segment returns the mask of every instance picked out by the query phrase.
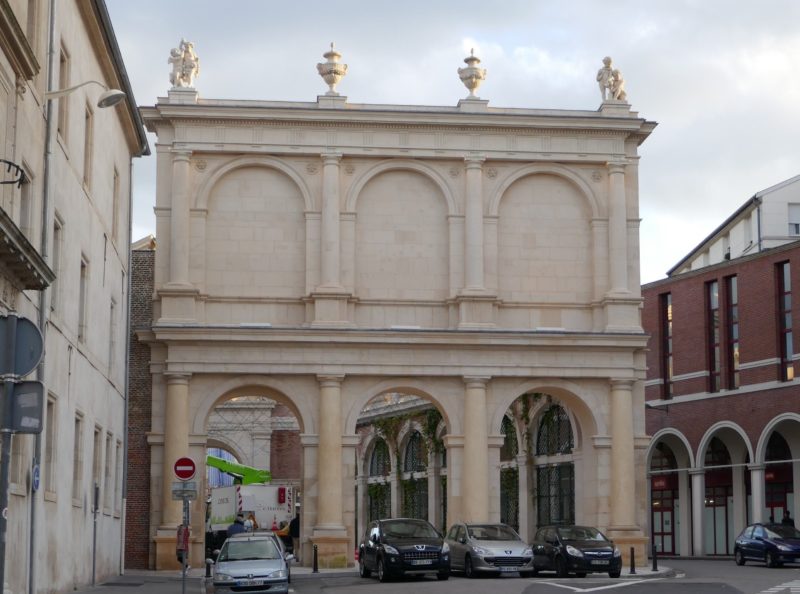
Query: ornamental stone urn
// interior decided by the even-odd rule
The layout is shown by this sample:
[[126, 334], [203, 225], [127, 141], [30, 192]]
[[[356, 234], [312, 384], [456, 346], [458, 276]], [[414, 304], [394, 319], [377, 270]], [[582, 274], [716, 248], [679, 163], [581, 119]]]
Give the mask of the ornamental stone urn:
[[469, 56], [463, 60], [468, 67], [458, 69], [458, 73], [461, 80], [466, 87], [470, 92], [467, 99], [479, 99], [474, 93], [486, 77], [486, 69], [476, 67], [480, 63], [480, 59], [474, 55], [474, 48]]
[[317, 71], [329, 87], [329, 89], [326, 93], [327, 96], [337, 96], [340, 94], [334, 89], [347, 72], [347, 65], [338, 62], [342, 55], [334, 49], [334, 43], [331, 43], [331, 49], [323, 55], [327, 62], [317, 64]]

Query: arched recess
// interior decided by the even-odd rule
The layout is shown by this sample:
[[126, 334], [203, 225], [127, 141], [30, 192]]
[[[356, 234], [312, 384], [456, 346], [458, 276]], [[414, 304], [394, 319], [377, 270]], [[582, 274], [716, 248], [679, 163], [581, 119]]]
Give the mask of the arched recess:
[[193, 434], [205, 434], [207, 430], [207, 420], [214, 407], [232, 398], [247, 396], [264, 396], [284, 405], [292, 412], [298, 422], [301, 434], [308, 433], [316, 433], [316, 424], [315, 415], [312, 409], [312, 398], [300, 399], [296, 402], [288, 396], [293, 390], [279, 381], [267, 376], [243, 376], [230, 379], [208, 389], [197, 397], [191, 425]]
[[705, 455], [712, 438], [716, 437], [720, 439], [727, 449], [730, 455], [732, 464], [743, 464], [747, 458], [752, 462], [754, 458], [751, 443], [745, 431], [737, 424], [730, 421], [720, 421], [711, 426], [706, 432], [701, 440], [695, 456], [698, 467], [705, 466]]
[[446, 202], [448, 216], [458, 215], [458, 207], [453, 192], [443, 176], [435, 169], [425, 164], [415, 161], [391, 160], [378, 163], [363, 173], [349, 189], [345, 202], [344, 212], [355, 212], [358, 199], [363, 189], [370, 180], [383, 173], [390, 171], [404, 170], [417, 172], [429, 178], [440, 190]]
[[370, 465], [376, 446], [381, 442], [387, 445], [388, 449], [389, 463], [390, 472], [395, 467], [396, 461], [396, 455], [392, 448], [388, 446], [385, 438], [377, 431], [373, 427], [371, 431], [366, 435], [362, 452], [357, 461], [358, 467], [357, 471], [359, 476], [370, 476]]
[[272, 157], [264, 156], [244, 156], [225, 163], [216, 169], [200, 187], [196, 199], [194, 208], [200, 210], [206, 210], [211, 193], [218, 182], [228, 174], [238, 169], [246, 167], [265, 167], [278, 170], [290, 178], [297, 186], [303, 198], [305, 212], [312, 212], [318, 210], [314, 202], [312, 195], [303, 179], [293, 168], [283, 161]]
[[240, 462], [246, 459], [245, 455], [234, 441], [229, 439], [223, 435], [218, 435], [213, 437], [209, 437], [206, 442], [206, 448], [216, 448], [228, 451], [231, 454]]
[[383, 381], [368, 389], [352, 399], [349, 410], [345, 411], [344, 418], [344, 434], [355, 434], [358, 419], [365, 406], [374, 398], [388, 392], [393, 392], [418, 396], [432, 403], [442, 415], [448, 434], [451, 434], [458, 429], [453, 429], [445, 404], [431, 394], [428, 390], [429, 386], [423, 380], [398, 378]]
[[[498, 398], [498, 406], [491, 412], [490, 423], [490, 434], [502, 434], [502, 420], [508, 410], [518, 398], [526, 394], [533, 394], [540, 393], [550, 395], [566, 408], [577, 425], [572, 427], [576, 441], [575, 448], [581, 448], [584, 437], [606, 433], [605, 421], [600, 417], [596, 417], [593, 411], [579, 395], [581, 390], [579, 386], [567, 381], [556, 380], [543, 384], [533, 381], [523, 383], [513, 388], [506, 389], [501, 392], [497, 388], [493, 391]], [[530, 412], [531, 416], [535, 415], [547, 403], [543, 402], [537, 402]]]
[[487, 207], [486, 215], [494, 217], [499, 216], [499, 206], [503, 196], [512, 185], [522, 178], [533, 175], [552, 175], [563, 178], [576, 187], [580, 193], [586, 200], [591, 210], [591, 218], [603, 218], [607, 216], [606, 211], [587, 182], [573, 171], [563, 166], [555, 164], [532, 164], [523, 167], [509, 174], [507, 178], [502, 182], [490, 197]]
[[646, 453], [646, 467], [650, 469], [653, 456], [659, 443], [664, 442], [669, 446], [675, 456], [679, 468], [693, 468], [695, 464], [693, 451], [687, 438], [679, 431], [673, 428], [666, 428], [660, 430], [652, 437]]
[[[767, 445], [770, 437], [773, 431], [778, 431], [785, 439], [791, 451], [792, 459], [800, 459], [800, 414], [788, 412], [777, 416], [770, 421], [764, 428], [759, 438], [753, 460], [757, 463], [762, 463], [765, 461]], [[793, 430], [789, 429], [794, 425]]]

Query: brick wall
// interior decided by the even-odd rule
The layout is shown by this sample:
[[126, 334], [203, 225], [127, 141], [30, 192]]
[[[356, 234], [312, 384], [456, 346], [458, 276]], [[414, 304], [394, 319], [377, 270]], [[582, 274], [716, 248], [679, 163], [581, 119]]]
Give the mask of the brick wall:
[[271, 439], [270, 465], [273, 481], [287, 480], [291, 479], [300, 480], [301, 476], [302, 447], [300, 441], [300, 435], [298, 431], [277, 430], [272, 432]]
[[148, 346], [139, 342], [134, 334], [137, 328], [150, 328], [152, 321], [152, 304], [155, 250], [138, 250], [132, 252], [131, 289], [131, 321], [128, 408], [128, 460], [125, 550], [125, 567], [131, 569], [150, 569], [151, 541], [149, 532], [150, 510], [150, 450], [146, 436], [151, 429], [151, 411], [152, 389], [151, 376], [149, 368], [150, 350]]
[[[725, 278], [737, 275], [738, 288], [740, 365], [780, 359], [777, 282], [776, 265], [789, 260], [792, 274], [792, 320], [794, 353], [800, 352], [800, 243], [794, 243], [758, 254], [709, 267], [643, 286], [643, 326], [650, 335], [647, 357], [647, 380], [662, 379], [661, 296], [670, 292], [673, 306], [673, 375], [697, 374], [701, 377], [674, 381], [673, 398], [678, 402], [647, 411], [647, 432], [652, 435], [664, 427], [675, 427], [687, 437], [695, 451], [708, 428], [720, 420], [732, 421], [744, 428], [754, 449], [765, 426], [780, 413], [787, 411], [800, 412], [800, 387], [791, 382], [782, 383], [779, 364], [771, 363], [740, 371], [740, 390], [728, 385], [728, 362], [724, 353], [728, 341]], [[708, 395], [710, 362], [706, 286], [712, 280], [718, 280], [720, 289], [721, 343], [723, 349], [721, 381], [723, 390]], [[646, 400], [662, 399], [662, 385], [648, 385], [646, 389]], [[768, 389], [746, 389], [772, 381]], [[681, 402], [681, 397], [691, 397], [692, 401]]]

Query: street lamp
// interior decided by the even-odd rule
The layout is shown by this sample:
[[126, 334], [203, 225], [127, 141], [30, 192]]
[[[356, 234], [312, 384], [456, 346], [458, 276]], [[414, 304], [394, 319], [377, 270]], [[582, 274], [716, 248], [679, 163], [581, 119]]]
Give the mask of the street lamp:
[[98, 108], [104, 108], [113, 106], [125, 99], [126, 96], [124, 92], [118, 89], [110, 89], [104, 84], [98, 81], [90, 80], [74, 86], [56, 91], [46, 92], [44, 96], [45, 100], [52, 100], [67, 95], [81, 87], [91, 84], [96, 84], [102, 87], [104, 91], [100, 96], [97, 102]]

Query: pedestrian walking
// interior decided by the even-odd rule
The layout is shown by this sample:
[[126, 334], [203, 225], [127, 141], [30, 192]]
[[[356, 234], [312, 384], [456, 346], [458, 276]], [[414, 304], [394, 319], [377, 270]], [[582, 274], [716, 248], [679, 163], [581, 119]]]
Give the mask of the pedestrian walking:
[[785, 511], [781, 524], [793, 527], [795, 526], [794, 519], [790, 516], [790, 512], [788, 508]]
[[293, 553], [299, 564], [300, 562], [300, 514], [298, 510], [295, 517], [291, 521], [289, 525], [289, 534], [292, 540]]

